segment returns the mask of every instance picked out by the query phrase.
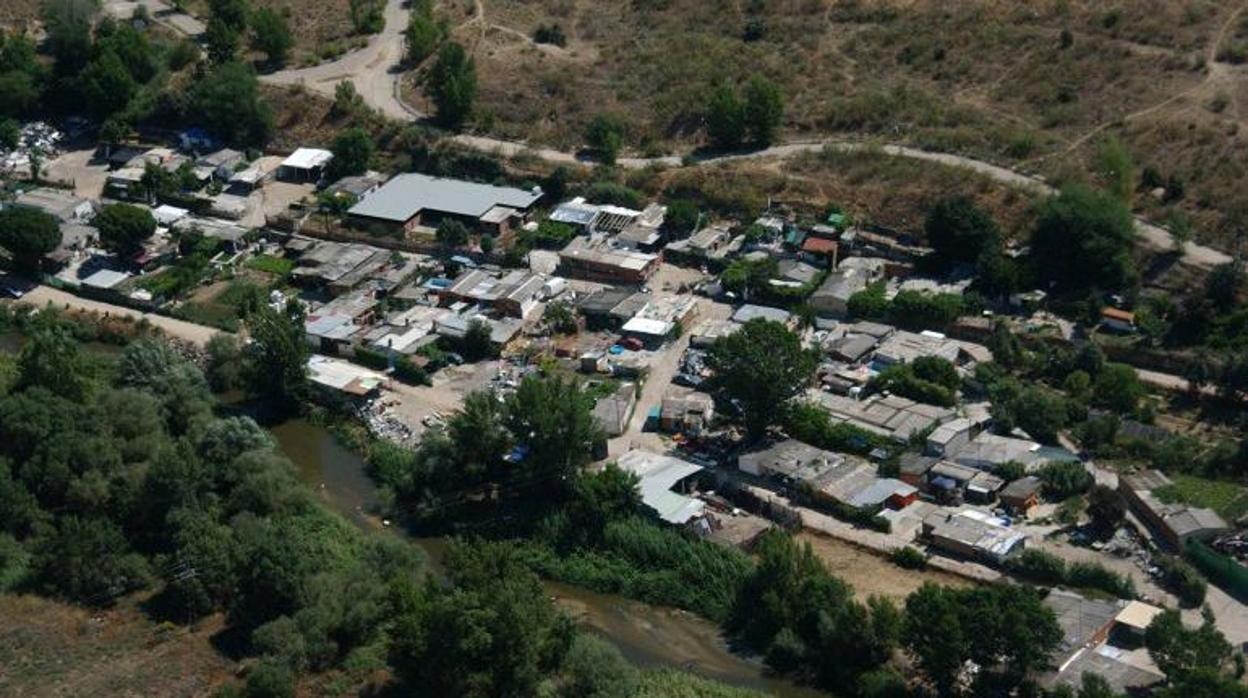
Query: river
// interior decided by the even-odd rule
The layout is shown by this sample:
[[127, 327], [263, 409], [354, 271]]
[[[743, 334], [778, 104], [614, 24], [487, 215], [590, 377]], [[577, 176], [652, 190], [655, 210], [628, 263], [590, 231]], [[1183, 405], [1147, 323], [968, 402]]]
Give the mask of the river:
[[[788, 698], [813, 698], [827, 694], [767, 676], [761, 662], [732, 653], [715, 623], [684, 611], [645, 603], [548, 581], [544, 588], [579, 625], [613, 642], [629, 660], [640, 666], [652, 668], [669, 667], [682, 669], [731, 685], [749, 688]], [[283, 453], [295, 463], [302, 479], [318, 491], [325, 502], [358, 525], [374, 530], [382, 523], [369, 513], [377, 502], [375, 485], [367, 475], [363, 458], [341, 445], [326, 429], [298, 418], [270, 428]], [[445, 548], [445, 538], [415, 538], [411, 539], [437, 564]]]

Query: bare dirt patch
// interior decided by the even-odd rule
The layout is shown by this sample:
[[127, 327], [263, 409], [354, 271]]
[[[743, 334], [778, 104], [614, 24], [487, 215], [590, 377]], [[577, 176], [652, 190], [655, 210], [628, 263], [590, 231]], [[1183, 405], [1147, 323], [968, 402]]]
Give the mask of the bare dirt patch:
[[956, 575], [934, 570], [909, 570], [898, 567], [877, 554], [843, 541], [807, 531], [796, 534], [797, 540], [810, 544], [812, 549], [834, 575], [851, 585], [859, 598], [864, 600], [871, 595], [878, 595], [900, 601], [927, 582], [956, 587], [968, 587], [973, 583]]

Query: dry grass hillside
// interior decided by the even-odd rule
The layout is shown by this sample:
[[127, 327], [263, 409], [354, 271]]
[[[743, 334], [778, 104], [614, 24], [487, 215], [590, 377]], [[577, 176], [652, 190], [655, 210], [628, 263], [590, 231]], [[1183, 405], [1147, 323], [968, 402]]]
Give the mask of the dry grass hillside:
[[[1235, 183], [1248, 161], [1239, 132], [1244, 75], [1237, 62], [1248, 58], [1248, 22], [1239, 16], [1240, 4], [1213, 0], [1045, 0], [1023, 3], [998, 0], [651, 0], [449, 0], [440, 6], [459, 40], [473, 49], [481, 77], [480, 122], [483, 129], [508, 137], [577, 148], [586, 123], [600, 111], [616, 112], [629, 124], [631, 145], [646, 153], [697, 145], [705, 95], [715, 80], [739, 82], [758, 72], [782, 84], [788, 98], [784, 138], [869, 137], [968, 155], [1052, 176], [1097, 176], [1096, 156], [1109, 135], [1120, 137], [1141, 171], [1147, 166], [1184, 184], [1184, 197], [1167, 205], [1190, 219], [1198, 237], [1229, 245], [1241, 218], [1248, 217], [1248, 193]], [[566, 47], [534, 44], [531, 38], [538, 26], [557, 24], [567, 37]], [[1162, 209], [1147, 196], [1139, 196], [1138, 209]], [[1148, 212], [1162, 221], [1179, 217], [1167, 209]]]
[[0, 696], [205, 696], [231, 677], [235, 666], [211, 645], [211, 636], [221, 628], [220, 619], [210, 619], [194, 630], [148, 620], [138, 608], [137, 599], [124, 599], [116, 608], [95, 612], [31, 596], [0, 596], [0, 668]]

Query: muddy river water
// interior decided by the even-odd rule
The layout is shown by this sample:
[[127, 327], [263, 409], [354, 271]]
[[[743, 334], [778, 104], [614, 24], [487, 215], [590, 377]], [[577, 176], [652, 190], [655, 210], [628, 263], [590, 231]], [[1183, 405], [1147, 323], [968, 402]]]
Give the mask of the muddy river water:
[[[715, 623], [680, 610], [638, 602], [615, 595], [601, 594], [554, 582], [545, 582], [546, 591], [582, 626], [612, 641], [630, 661], [645, 667], [676, 667], [729, 684], [793, 698], [813, 698], [825, 694], [765, 675], [761, 662], [732, 653]], [[343, 447], [327, 430], [304, 420], [291, 420], [270, 429], [283, 452], [297, 465], [302, 479], [316, 489], [327, 503], [358, 525], [375, 528], [379, 522], [367, 513], [376, 502], [376, 489], [366, 472], [361, 456]], [[436, 563], [441, 557], [446, 541], [441, 538], [412, 538]]]

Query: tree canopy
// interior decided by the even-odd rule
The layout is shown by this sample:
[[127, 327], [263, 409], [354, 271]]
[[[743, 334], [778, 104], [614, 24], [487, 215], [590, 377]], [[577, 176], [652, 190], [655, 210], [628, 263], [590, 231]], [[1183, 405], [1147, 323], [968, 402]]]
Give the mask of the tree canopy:
[[189, 108], [212, 133], [231, 145], [252, 146], [263, 145], [271, 135], [273, 128], [273, 118], [270, 108], [260, 97], [258, 81], [250, 66], [237, 62], [228, 62], [215, 68], [195, 83], [188, 93]]
[[112, 204], [104, 207], [93, 220], [93, 225], [99, 230], [101, 243], [109, 250], [122, 255], [130, 255], [141, 249], [144, 243], [154, 235], [157, 227], [156, 220], [147, 209], [128, 204]]
[[448, 128], [457, 128], [463, 125], [471, 116], [477, 92], [477, 80], [475, 62], [462, 45], [450, 40], [442, 45], [426, 80], [426, 93], [434, 103], [437, 121]]
[[1062, 292], [1085, 293], [1093, 289], [1110, 290], [1130, 290], [1139, 280], [1131, 255], [1135, 238], [1134, 223], [1128, 210], [1122, 201], [1108, 194], [1080, 185], [1069, 185], [1041, 204], [1031, 239], [1031, 249], [1036, 275], [1039, 279], [1054, 283]]
[[730, 398], [739, 401], [747, 430], [752, 437], [762, 436], [768, 427], [780, 420], [789, 400], [801, 394], [812, 379], [816, 363], [815, 355], [803, 347], [799, 338], [780, 323], [761, 319], [753, 319], [743, 325], [739, 331], [718, 340], [711, 349], [707, 362], [715, 373], [715, 384], [723, 389]]
[[0, 245], [9, 251], [20, 268], [32, 271], [37, 269], [42, 258], [59, 246], [62, 236], [58, 221], [53, 216], [33, 207], [11, 206], [0, 210]]

